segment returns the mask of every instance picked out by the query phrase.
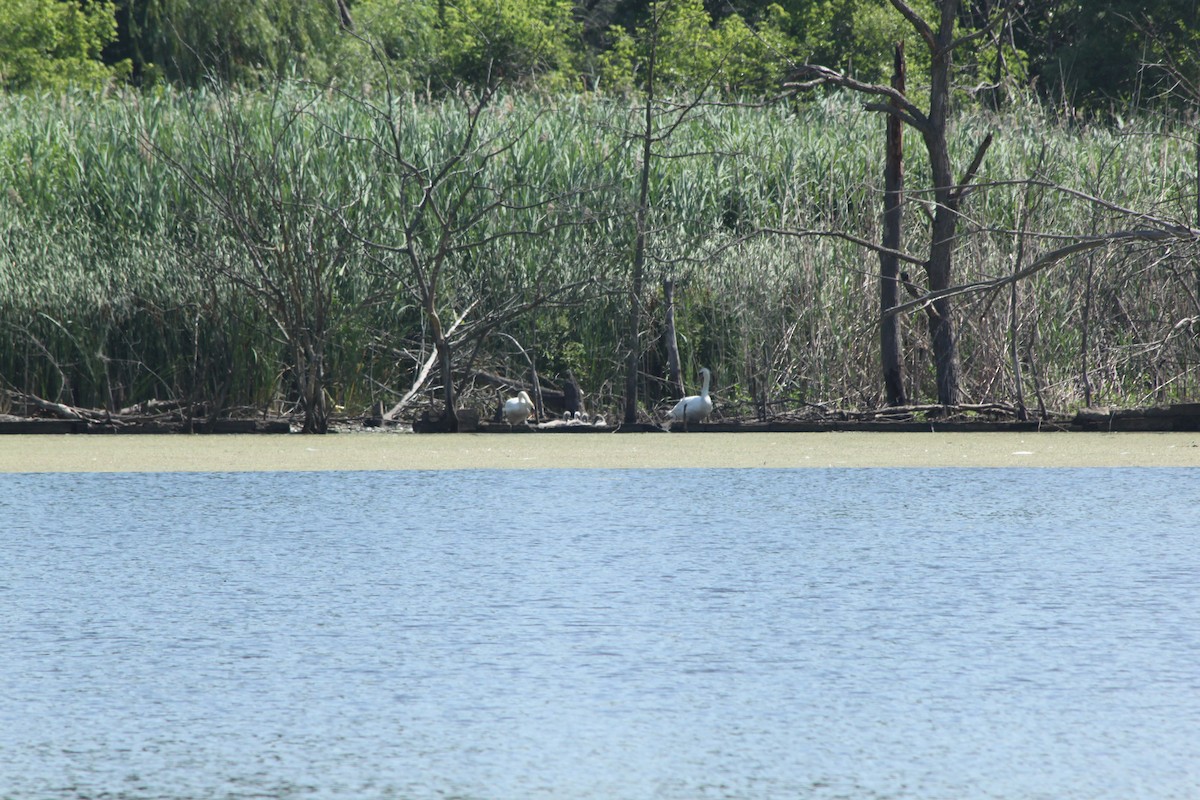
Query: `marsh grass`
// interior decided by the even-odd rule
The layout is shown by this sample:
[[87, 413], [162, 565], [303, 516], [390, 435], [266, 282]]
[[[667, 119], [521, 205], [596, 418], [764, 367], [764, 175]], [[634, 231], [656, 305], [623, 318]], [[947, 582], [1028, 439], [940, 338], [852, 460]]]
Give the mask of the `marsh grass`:
[[[211, 93], [0, 97], [0, 376], [10, 388], [71, 404], [115, 410], [155, 398], [263, 412], [293, 409], [297, 389], [277, 326], [229, 274], [239, 258], [213, 212], [159, 153], [187, 153], [201, 146], [198, 130], [220, 105]], [[758, 403], [778, 414], [811, 406], [864, 408], [883, 404], [877, 349], [878, 257], [837, 237], [765, 234], [760, 230], [837, 231], [878, 239], [883, 119], [845, 100], [830, 97], [799, 108], [703, 108], [666, 141], [654, 176], [641, 364], [646, 413], [665, 403], [665, 355], [659, 343], [662, 277], [676, 280], [676, 316], [685, 381], [701, 366], [713, 368], [719, 415], [751, 415]], [[482, 224], [480, 240], [505, 229], [542, 227], [544, 235], [496, 239], [449, 264], [442, 302], [447, 316], [476, 314], [557, 288], [552, 301], [511, 321], [502, 331], [533, 350], [543, 379], [576, 374], [595, 409], [614, 410], [622, 390], [624, 295], [632, 246], [631, 197], [638, 166], [630, 137], [637, 103], [589, 96], [530, 96], [503, 97], [481, 119], [489, 134], [524, 130], [505, 157], [476, 164], [514, 192], [512, 203]], [[1011, 354], [1015, 335], [1025, 396], [1057, 411], [1092, 404], [1133, 405], [1196, 397], [1198, 253], [1192, 245], [1114, 247], [1067, 260], [1019, 284], [1015, 317], [1007, 293], [965, 295], [958, 300], [965, 400], [1012, 402], [1017, 389]], [[1120, 129], [1062, 126], [1035, 108], [998, 115], [973, 112], [955, 120], [953, 150], [962, 166], [987, 130], [996, 134], [976, 191], [965, 204], [955, 275], [958, 283], [1001, 277], [1018, 268], [1018, 227], [1024, 231], [1023, 264], [1067, 238], [1138, 226], [1138, 222], [1059, 186], [1129, 209], [1195, 224], [1194, 131], [1149, 115]], [[293, 86], [290, 101], [305, 107], [297, 135], [271, 138], [263, 96], [238, 98], [248, 140], [290, 163], [285, 191], [314, 214], [340, 206], [361, 236], [396, 241], [395, 212], [414, 197], [398, 190], [369, 146], [373, 123], [361, 104]], [[405, 392], [429, 353], [427, 332], [402, 269], [360, 249], [350, 248], [324, 280], [342, 312], [328, 331], [327, 389], [331, 403], [354, 415]], [[432, 159], [464, 120], [452, 103], [409, 99], [399, 134], [415, 157]], [[927, 402], [936, 394], [923, 317], [914, 312], [900, 321], [910, 398]], [[918, 140], [907, 137], [906, 250], [924, 255], [926, 171]], [[506, 337], [487, 335], [459, 352], [460, 362], [528, 379], [528, 366]], [[490, 414], [496, 394], [465, 381], [465, 401]], [[549, 209], [533, 201], [551, 194], [563, 198]]]

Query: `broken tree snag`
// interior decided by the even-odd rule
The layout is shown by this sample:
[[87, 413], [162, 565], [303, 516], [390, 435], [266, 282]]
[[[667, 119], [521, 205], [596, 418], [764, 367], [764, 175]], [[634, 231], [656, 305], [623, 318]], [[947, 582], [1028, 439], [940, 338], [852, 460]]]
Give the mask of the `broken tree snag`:
[[[887, 405], [892, 406], [906, 405], [907, 401], [904, 390], [898, 316], [885, 314], [899, 303], [899, 260], [897, 256], [902, 244], [903, 160], [903, 124], [896, 112], [886, 116], [885, 181], [883, 224], [883, 248], [880, 252], [880, 309], [883, 314], [880, 329], [881, 362]], [[898, 42], [895, 47], [892, 87], [902, 96], [905, 91], [905, 66], [903, 42]]]

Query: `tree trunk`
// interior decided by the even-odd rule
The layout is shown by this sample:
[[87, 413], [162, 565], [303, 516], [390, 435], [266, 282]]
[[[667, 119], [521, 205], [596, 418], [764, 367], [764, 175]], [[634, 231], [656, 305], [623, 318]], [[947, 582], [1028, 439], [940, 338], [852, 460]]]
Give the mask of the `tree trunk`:
[[[895, 253], [899, 252], [902, 244], [903, 160], [903, 123], [896, 115], [887, 115], [887, 130], [883, 232], [883, 247], [891, 252], [880, 252], [880, 310], [884, 314], [880, 330], [881, 363], [887, 404], [891, 406], [908, 405], [904, 388], [899, 330], [899, 315], [886, 315], [887, 310], [898, 304], [900, 295], [899, 272], [899, 260]], [[902, 94], [905, 90], [905, 66], [903, 42], [895, 46], [894, 69], [892, 86]]]
[[328, 433], [328, 415], [325, 399], [322, 354], [311, 338], [304, 332], [295, 332], [293, 336], [293, 366], [304, 417], [301, 432], [321, 434]]
[[1094, 258], [1089, 254], [1087, 261], [1087, 269], [1081, 325], [1080, 338], [1080, 377], [1084, 392], [1084, 402], [1086, 407], [1091, 407], [1093, 403], [1092, 392], [1092, 385], [1089, 372], [1089, 347], [1094, 270]]
[[668, 278], [663, 280], [663, 286], [665, 310], [664, 337], [667, 352], [668, 374], [668, 382], [678, 397], [685, 394], [682, 380], [681, 367], [675, 324], [674, 289], [673, 280]]
[[654, 137], [654, 90], [656, 43], [652, 43], [647, 66], [647, 84], [645, 98], [644, 127], [641, 134], [642, 156], [637, 207], [635, 213], [635, 241], [629, 295], [628, 345], [629, 349], [626, 365], [626, 374], [624, 420], [627, 425], [637, 423], [638, 395], [638, 379], [641, 350], [640, 346], [641, 302], [644, 277], [645, 254], [649, 208], [649, 188]]
[[458, 432], [458, 420], [452, 370], [452, 351], [441, 324], [430, 294], [427, 294], [426, 310], [430, 323], [431, 332], [438, 356], [442, 386], [444, 409], [443, 421], [447, 432]]
[[[937, 292], [951, 287], [953, 255], [958, 217], [956, 184], [952, 173], [946, 134], [949, 114], [951, 72], [951, 51], [949, 46], [953, 39], [958, 0], [944, 0], [941, 4], [941, 21], [937, 36], [938, 47], [932, 51], [930, 98], [928, 125], [923, 133], [930, 161], [936, 207], [932, 226], [929, 259], [926, 265], [929, 292]], [[947, 297], [933, 303], [930, 319], [930, 336], [935, 362], [938, 403], [944, 405], [955, 405], [959, 399], [960, 370], [951, 303]]]
[[[928, 291], [932, 293], [948, 289], [951, 285], [953, 256], [957, 219], [952, 193], [948, 151], [943, 130], [939, 129], [929, 149], [935, 185], [936, 209], [931, 233], [930, 254], [926, 267]], [[948, 297], [933, 302], [929, 316], [930, 338], [934, 357], [938, 403], [944, 405], [955, 405], [959, 399], [959, 368], [956, 338], [952, 316], [952, 305]]]
[[[628, 299], [629, 303], [628, 336], [628, 352], [626, 362], [624, 421], [628, 424], [637, 423], [638, 395], [638, 378], [640, 359], [640, 301], [643, 281], [644, 231], [638, 230], [633, 270]], [[639, 229], [643, 224], [640, 220], [641, 214], [639, 209]]]

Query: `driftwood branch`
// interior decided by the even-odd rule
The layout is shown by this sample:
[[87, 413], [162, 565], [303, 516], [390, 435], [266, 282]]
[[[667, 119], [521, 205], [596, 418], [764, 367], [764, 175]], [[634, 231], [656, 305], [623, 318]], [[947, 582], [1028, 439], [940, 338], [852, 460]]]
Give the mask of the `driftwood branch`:
[[[384, 419], [394, 419], [419, 392], [423, 389], [427, 382], [430, 374], [438, 362], [438, 354], [436, 348], [427, 359], [415, 380], [410, 390], [384, 415]], [[467, 309], [463, 311], [447, 331], [445, 335], [449, 337], [459, 326], [474, 307], [476, 303], [472, 303]]]
[[86, 420], [96, 415], [88, 415], [84, 410], [75, 408], [59, 403], [43, 399], [31, 394], [18, 392], [13, 394], [18, 401], [37, 408], [58, 418], [70, 420]]
[[850, 418], [857, 419], [870, 419], [884, 417], [894, 417], [917, 414], [948, 415], [969, 413], [1013, 417], [1018, 416], [1018, 409], [1011, 404], [1000, 402], [974, 404], [964, 403], [947, 406], [932, 404], [915, 404], [857, 411], [849, 411], [839, 412]]

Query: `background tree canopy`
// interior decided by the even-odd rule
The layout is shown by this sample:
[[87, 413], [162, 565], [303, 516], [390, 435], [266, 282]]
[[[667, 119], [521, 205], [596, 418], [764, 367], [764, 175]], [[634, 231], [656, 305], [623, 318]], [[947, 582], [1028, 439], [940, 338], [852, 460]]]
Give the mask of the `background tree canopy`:
[[92, 84], [126, 77], [130, 62], [123, 58], [102, 59], [102, 50], [117, 40], [116, 5], [109, 0], [66, 2], [59, 0], [7, 0], [0, 7], [0, 87], [7, 91], [34, 89], [58, 89], [70, 84]]
[[[653, 0], [162, 0], [7, 0], [0, 9], [0, 83], [5, 91], [40, 90], [117, 81], [151, 85], [163, 81], [190, 87], [211, 79], [248, 85], [285, 76], [315, 80], [370, 81], [378, 78], [376, 64], [347, 43], [347, 30], [378, 44], [392, 64], [391, 73], [432, 91], [463, 83], [479, 85], [500, 79], [548, 90], [636, 88], [644, 55], [635, 44], [650, 17]], [[1200, 0], [972, 0], [959, 15], [962, 32], [983, 31], [972, 63], [964, 63], [961, 85], [1033, 92], [1069, 110], [1104, 111], [1156, 99], [1169, 84], [1149, 64], [1169, 63], [1193, 80], [1200, 75]], [[659, 77], [686, 85], [709, 79], [720, 64], [724, 90], [739, 94], [772, 94], [791, 63], [821, 63], [874, 82], [889, 70], [892, 43], [912, 32], [886, 0], [674, 0], [662, 32]], [[917, 11], [927, 11], [931, 0], [914, 0]], [[1002, 25], [994, 21], [1006, 10], [1010, 15]]]

